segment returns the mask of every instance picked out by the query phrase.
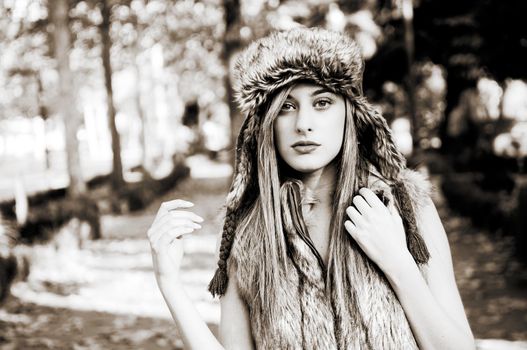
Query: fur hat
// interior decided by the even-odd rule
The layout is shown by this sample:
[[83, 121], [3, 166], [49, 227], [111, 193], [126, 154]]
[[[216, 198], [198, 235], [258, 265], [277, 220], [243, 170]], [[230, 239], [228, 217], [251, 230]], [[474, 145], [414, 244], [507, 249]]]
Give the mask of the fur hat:
[[297, 81], [310, 81], [349, 98], [354, 113], [357, 132], [360, 142], [359, 151], [386, 179], [397, 181], [401, 170], [405, 168], [405, 158], [396, 148], [386, 122], [380, 113], [368, 103], [362, 94], [362, 76], [364, 65], [358, 45], [350, 38], [344, 34], [317, 28], [297, 28], [287, 31], [273, 33], [252, 43], [239, 56], [234, 67], [234, 84], [235, 98], [245, 118], [237, 139], [235, 165], [232, 184], [226, 202], [227, 212], [223, 230], [218, 267], [208, 289], [214, 294], [224, 295], [227, 282], [226, 264], [234, 237], [239, 211], [245, 210], [254, 194], [249, 190], [257, 181], [255, 168], [256, 160], [256, 141], [266, 105], [278, 90]]

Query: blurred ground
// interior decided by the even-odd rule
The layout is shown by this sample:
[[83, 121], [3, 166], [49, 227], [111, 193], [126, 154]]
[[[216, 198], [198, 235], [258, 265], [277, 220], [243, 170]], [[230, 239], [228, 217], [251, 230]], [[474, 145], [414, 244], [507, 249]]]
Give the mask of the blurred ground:
[[[206, 287], [215, 265], [214, 255], [216, 236], [220, 229], [221, 208], [229, 183], [224, 166], [209, 163], [204, 169], [202, 160], [194, 158], [191, 164], [194, 176], [184, 181], [174, 190], [140, 213], [117, 217], [103, 217], [103, 240], [89, 242], [81, 249], [62, 247], [58, 250], [49, 246], [35, 247], [32, 252], [33, 262], [31, 274], [27, 282], [15, 284], [12, 289], [13, 294], [0, 311], [0, 349], [39, 349], [54, 348], [93, 349], [167, 349], [182, 348], [177, 333], [154, 279], [149, 248], [145, 235], [161, 201], [182, 198], [195, 202], [194, 211], [206, 219], [201, 231], [186, 239], [186, 254], [183, 269], [188, 292], [197, 304], [198, 309], [214, 331], [219, 317], [219, 304], [208, 295]], [[440, 195], [435, 199], [450, 241], [458, 284], [473, 331], [477, 338], [493, 338], [527, 341], [527, 276], [511, 256], [512, 244], [508, 238], [492, 238], [488, 232], [474, 229], [470, 222], [450, 212]], [[527, 348], [524, 344], [506, 343], [502, 349], [514, 349]], [[497, 349], [496, 343], [480, 342], [480, 349]]]

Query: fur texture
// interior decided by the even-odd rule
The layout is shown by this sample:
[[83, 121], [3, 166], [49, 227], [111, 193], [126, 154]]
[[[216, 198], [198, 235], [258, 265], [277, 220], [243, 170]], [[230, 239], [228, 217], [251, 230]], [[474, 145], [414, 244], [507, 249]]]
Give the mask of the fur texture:
[[[241, 297], [249, 308], [252, 333], [257, 349], [417, 349], [417, 345], [402, 307], [382, 272], [368, 259], [364, 259], [360, 250], [356, 245], [350, 244], [348, 248], [355, 265], [352, 278], [353, 290], [350, 290], [350, 302], [346, 310], [334, 310], [334, 295], [328, 295], [326, 285], [325, 270], [313, 249], [302, 235], [308, 235], [307, 230], [298, 226], [301, 221], [293, 218], [284, 220], [288, 247], [290, 252], [287, 271], [278, 271], [283, 282], [277, 292], [278, 305], [275, 319], [270, 319], [257, 297], [258, 289], [256, 277], [259, 272], [259, 252], [262, 248], [257, 233], [236, 237], [228, 264], [235, 277]], [[422, 199], [428, 196], [430, 188], [427, 179], [412, 170], [404, 170], [402, 180], [409, 189], [410, 199], [416, 210], [427, 203]], [[389, 207], [396, 208], [396, 203], [392, 193], [393, 185], [372, 168], [367, 184], [374, 192], [385, 196]], [[283, 196], [300, 196], [293, 183], [284, 187]], [[349, 316], [350, 322], [344, 322]]]
[[235, 96], [242, 112], [254, 114], [260, 106], [264, 105], [276, 90], [298, 80], [309, 80], [326, 87], [337, 93], [346, 91], [355, 96], [362, 95], [362, 74], [364, 65], [360, 53], [360, 49], [355, 42], [348, 37], [339, 33], [316, 28], [312, 29], [298, 28], [284, 32], [276, 32], [251, 44], [238, 59], [235, 65], [234, 76], [234, 86]]

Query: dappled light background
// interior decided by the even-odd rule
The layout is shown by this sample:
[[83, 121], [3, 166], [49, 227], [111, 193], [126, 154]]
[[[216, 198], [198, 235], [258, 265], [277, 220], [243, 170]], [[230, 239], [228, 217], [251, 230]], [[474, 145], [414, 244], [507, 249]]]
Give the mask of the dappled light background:
[[527, 349], [527, 70], [527, 31], [523, 16], [527, 9], [525, 2], [429, 0], [177, 0], [2, 0], [0, 10], [0, 349], [180, 349], [182, 342], [156, 284], [146, 233], [161, 202], [181, 197], [195, 203], [194, 211], [206, 219], [202, 229], [184, 239], [183, 281], [207, 325], [216, 333], [220, 315], [219, 304], [205, 290], [215, 267], [216, 238], [221, 229], [224, 200], [232, 176], [233, 142], [243, 119], [232, 100], [231, 68], [237, 53], [250, 42], [275, 30], [284, 30], [298, 26], [318, 26], [348, 33], [358, 42], [365, 60], [364, 92], [383, 113], [409, 166], [429, 175], [435, 187], [434, 199], [449, 239], [458, 286], [479, 349]]

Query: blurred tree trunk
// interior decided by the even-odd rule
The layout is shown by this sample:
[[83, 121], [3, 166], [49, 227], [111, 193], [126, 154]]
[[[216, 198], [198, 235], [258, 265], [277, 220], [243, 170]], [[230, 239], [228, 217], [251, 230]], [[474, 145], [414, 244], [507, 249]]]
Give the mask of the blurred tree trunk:
[[411, 130], [414, 154], [419, 152], [420, 146], [418, 131], [419, 126], [418, 125], [417, 115], [415, 99], [415, 76], [413, 66], [414, 62], [415, 46], [413, 22], [413, 5], [412, 0], [402, 0], [402, 12], [404, 20], [404, 36], [407, 61], [407, 65], [408, 73], [406, 82], [409, 101], [409, 108], [411, 124]]
[[[48, 110], [44, 103], [44, 97], [43, 99], [44, 91], [42, 81], [40, 74], [40, 72], [35, 72], [35, 77], [37, 84], [37, 89], [38, 89], [37, 93], [38, 113], [43, 120], [46, 122], [49, 116], [48, 114]], [[45, 159], [45, 169], [50, 171], [51, 167], [50, 150], [46, 141], [44, 145]], [[44, 125], [44, 134], [47, 135], [47, 129]]]
[[137, 54], [139, 50], [136, 47], [135, 53], [134, 68], [136, 76], [136, 86], [134, 90], [134, 97], [135, 105], [141, 124], [141, 131], [140, 142], [142, 150], [142, 155], [141, 164], [145, 170], [149, 168], [148, 160], [149, 161], [147, 150], [147, 134], [146, 130], [147, 126], [146, 114], [144, 110], [141, 98], [141, 93], [140, 89], [141, 83], [141, 71], [139, 65], [137, 61]]
[[147, 114], [144, 107], [144, 102], [141, 98], [141, 91], [142, 71], [138, 60], [141, 52], [140, 44], [145, 26], [138, 21], [136, 24], [136, 31], [137, 33], [135, 41], [133, 45], [133, 53], [134, 57], [133, 62], [133, 66], [136, 77], [136, 86], [134, 90], [134, 97], [135, 105], [141, 124], [140, 144], [142, 149], [142, 155], [141, 164], [146, 171], [148, 171], [150, 164], [150, 159], [148, 153], [147, 146]]
[[[225, 81], [226, 97], [230, 112], [231, 128], [231, 144], [233, 145], [232, 149], [234, 150], [236, 142], [236, 138], [244, 118], [237, 111], [237, 106], [233, 99], [233, 92], [230, 79], [231, 70], [230, 69], [233, 56], [237, 50], [241, 47], [240, 32], [241, 13], [239, 0], [223, 0], [225, 24], [225, 38], [223, 44], [222, 60], [226, 69]], [[235, 152], [231, 152], [231, 163], [234, 165]]]
[[57, 63], [59, 78], [59, 91], [58, 110], [64, 121], [65, 129], [67, 160], [67, 165], [69, 180], [68, 195], [72, 197], [76, 197], [86, 192], [86, 185], [82, 176], [77, 138], [77, 131], [81, 121], [80, 114], [76, 107], [73, 78], [69, 63], [69, 58], [71, 39], [71, 34], [68, 21], [69, 4], [69, 0], [48, 1], [50, 19], [53, 24], [53, 28], [54, 50]]
[[102, 0], [101, 3], [102, 8], [101, 9], [102, 21], [100, 26], [100, 30], [102, 45], [102, 51], [101, 51], [104, 73], [105, 85], [107, 97], [107, 107], [108, 119], [110, 131], [113, 156], [113, 168], [111, 176], [111, 183], [114, 190], [120, 189], [124, 184], [122, 163], [121, 156], [121, 149], [119, 133], [118, 133], [115, 120], [116, 113], [113, 100], [112, 75], [112, 69], [110, 59], [111, 40], [110, 35], [110, 8], [107, 0]]

